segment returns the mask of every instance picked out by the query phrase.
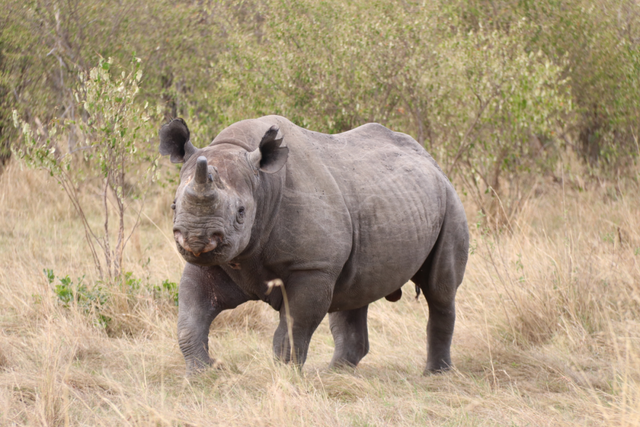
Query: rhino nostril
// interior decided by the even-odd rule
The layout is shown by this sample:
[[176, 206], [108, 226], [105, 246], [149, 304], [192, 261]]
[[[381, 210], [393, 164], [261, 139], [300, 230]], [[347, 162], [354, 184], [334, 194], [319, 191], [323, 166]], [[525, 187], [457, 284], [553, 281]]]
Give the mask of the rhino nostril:
[[204, 248], [203, 252], [209, 252], [215, 250], [219, 245], [222, 240], [220, 233], [216, 233], [214, 232], [212, 233], [211, 233], [207, 243]]
[[224, 237], [222, 233], [220, 232], [215, 232], [211, 234], [209, 240], [211, 241], [215, 241], [219, 246], [224, 241]]
[[204, 252], [209, 252], [215, 250], [218, 244], [217, 240], [215, 238], [211, 238], [209, 241], [209, 242], [205, 247], [203, 251]]
[[180, 246], [184, 247], [185, 240], [183, 235], [181, 231], [179, 230], [174, 230], [174, 238], [176, 241]]

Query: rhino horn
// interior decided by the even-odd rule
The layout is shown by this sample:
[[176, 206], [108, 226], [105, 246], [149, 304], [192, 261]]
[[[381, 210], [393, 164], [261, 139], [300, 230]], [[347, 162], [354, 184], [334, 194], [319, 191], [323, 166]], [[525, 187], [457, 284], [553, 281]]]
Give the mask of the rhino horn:
[[217, 197], [217, 190], [214, 182], [220, 178], [217, 175], [217, 171], [213, 166], [209, 166], [206, 157], [202, 156], [197, 158], [195, 172], [192, 183], [188, 187], [188, 193], [190, 196], [194, 196], [198, 199], [206, 198], [207, 199], [213, 199]]
[[208, 176], [208, 163], [206, 157], [202, 156], [197, 158], [196, 164], [195, 179], [196, 184], [201, 186], [205, 186], [209, 183]]

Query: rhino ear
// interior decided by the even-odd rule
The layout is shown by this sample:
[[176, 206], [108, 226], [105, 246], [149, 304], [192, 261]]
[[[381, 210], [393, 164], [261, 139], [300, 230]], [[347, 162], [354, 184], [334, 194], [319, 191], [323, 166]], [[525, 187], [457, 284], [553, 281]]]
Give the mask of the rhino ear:
[[266, 173], [274, 173], [279, 171], [285, 164], [287, 160], [289, 151], [288, 147], [280, 147], [283, 137], [279, 134], [279, 126], [273, 125], [267, 131], [259, 144], [259, 148], [249, 154], [249, 161], [258, 169]]
[[185, 122], [182, 118], [176, 118], [161, 127], [159, 134], [160, 141], [159, 148], [160, 155], [170, 155], [170, 159], [172, 163], [182, 163], [187, 161], [197, 150], [190, 142], [190, 132]]

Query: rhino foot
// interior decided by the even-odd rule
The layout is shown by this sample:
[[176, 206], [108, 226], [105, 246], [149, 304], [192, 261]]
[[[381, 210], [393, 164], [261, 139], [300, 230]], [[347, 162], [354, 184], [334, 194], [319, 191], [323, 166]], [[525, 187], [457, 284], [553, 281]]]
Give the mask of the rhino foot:
[[367, 322], [368, 305], [357, 309], [335, 312], [329, 314], [330, 328], [334, 339], [335, 345], [334, 355], [330, 364], [330, 368], [350, 367], [355, 367], [364, 356], [368, 353], [369, 349]]

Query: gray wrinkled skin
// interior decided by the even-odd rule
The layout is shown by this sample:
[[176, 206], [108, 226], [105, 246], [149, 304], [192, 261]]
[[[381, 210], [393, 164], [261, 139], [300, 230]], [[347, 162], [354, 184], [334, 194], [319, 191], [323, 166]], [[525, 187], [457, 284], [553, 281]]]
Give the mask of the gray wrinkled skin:
[[[179, 342], [190, 374], [212, 363], [208, 350], [208, 328], [217, 314], [249, 300], [263, 300], [280, 312], [280, 323], [273, 338], [274, 355], [285, 362], [304, 363], [312, 334], [328, 312], [335, 345], [331, 366], [355, 366], [368, 353], [367, 305], [383, 297], [395, 302], [401, 295], [400, 287], [411, 279], [423, 291], [430, 309], [427, 330], [428, 355], [425, 373], [446, 370], [451, 366], [450, 349], [455, 320], [455, 295], [463, 277], [468, 255], [469, 236], [465, 213], [456, 191], [432, 158], [413, 138], [372, 123], [341, 134], [327, 135], [302, 129], [279, 115], [238, 122], [223, 130], [208, 147], [197, 149], [191, 145], [186, 124], [178, 118], [160, 130], [160, 152], [184, 164], [175, 203], [174, 232], [178, 249], [187, 262], [180, 285], [178, 331]], [[280, 287], [269, 293], [265, 282], [279, 277], [283, 281], [292, 319], [293, 352], [287, 331], [287, 321]]]

